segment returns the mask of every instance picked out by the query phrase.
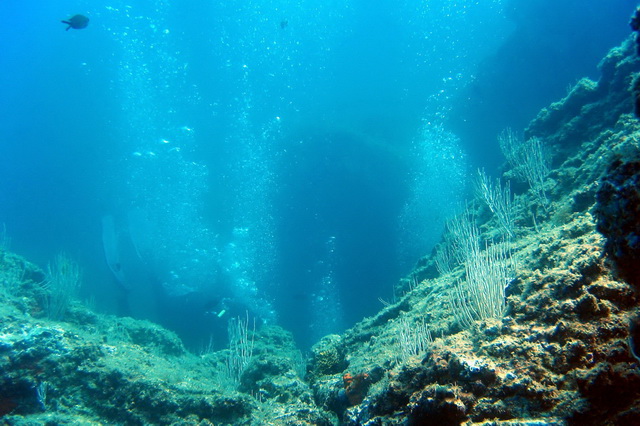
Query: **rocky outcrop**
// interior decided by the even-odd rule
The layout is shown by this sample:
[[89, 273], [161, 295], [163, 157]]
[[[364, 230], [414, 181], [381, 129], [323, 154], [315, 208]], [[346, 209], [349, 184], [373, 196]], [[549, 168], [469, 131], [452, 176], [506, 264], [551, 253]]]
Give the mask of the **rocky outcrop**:
[[620, 158], [612, 163], [600, 184], [597, 194], [597, 205], [598, 231], [607, 237], [606, 249], [621, 277], [639, 288], [640, 285], [640, 151], [638, 155], [627, 158]]
[[[405, 297], [341, 336], [344, 367], [337, 371], [312, 363], [313, 389], [319, 403], [334, 410], [345, 425], [413, 424], [456, 425], [463, 423], [573, 425], [640, 424], [640, 365], [630, 349], [629, 319], [635, 318], [638, 300], [630, 265], [636, 265], [637, 205], [638, 176], [636, 167], [639, 151], [640, 125], [633, 115], [632, 86], [640, 65], [632, 39], [617, 47], [600, 63], [600, 81], [580, 80], [564, 99], [543, 110], [526, 130], [527, 137], [539, 137], [553, 153], [554, 168], [544, 183], [551, 205], [541, 209], [533, 194], [515, 186], [516, 238], [511, 244], [518, 264], [517, 277], [507, 288], [507, 315], [501, 320], [478, 322], [472, 329], [461, 330], [445, 297], [456, 281], [464, 277], [460, 267], [445, 276], [435, 277], [432, 258], [424, 258], [407, 282]], [[429, 349], [405, 360], [398, 356], [407, 320], [416, 327], [424, 321], [431, 329], [432, 339]], [[357, 405], [345, 399], [345, 375], [353, 376], [366, 373], [371, 381], [365, 398]], [[477, 211], [483, 240], [491, 240], [498, 224], [485, 209]]]
[[0, 417], [5, 425], [62, 424], [117, 424], [136, 425], [161, 424], [202, 425], [206, 424], [253, 425], [269, 424], [332, 425], [332, 416], [315, 404], [310, 388], [301, 377], [304, 373], [304, 364], [290, 334], [278, 327], [263, 327], [256, 332], [253, 358], [237, 383], [232, 383], [226, 373], [228, 351], [208, 352], [200, 356], [189, 353], [174, 333], [147, 321], [96, 314], [78, 302], [72, 303], [64, 321], [49, 321], [42, 307], [42, 293], [47, 291], [44, 273], [34, 265], [13, 254], [0, 249], [0, 397]]

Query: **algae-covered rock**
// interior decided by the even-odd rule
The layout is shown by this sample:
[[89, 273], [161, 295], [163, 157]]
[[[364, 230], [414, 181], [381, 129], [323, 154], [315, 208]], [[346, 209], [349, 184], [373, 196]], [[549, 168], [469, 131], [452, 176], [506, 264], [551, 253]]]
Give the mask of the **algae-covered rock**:
[[175, 356], [183, 355], [187, 352], [180, 339], [175, 333], [149, 321], [137, 320], [125, 317], [118, 319], [116, 325], [119, 329], [119, 332], [125, 334], [133, 344], [156, 350], [163, 354]]
[[344, 348], [341, 336], [337, 335], [329, 335], [322, 338], [320, 342], [316, 343], [311, 349], [312, 355], [308, 369], [310, 377], [312, 378], [339, 373], [345, 369], [347, 365]]
[[[372, 318], [365, 319], [342, 336], [331, 336], [314, 347], [310, 375], [316, 401], [334, 411], [345, 424], [428, 424], [565, 425], [640, 424], [640, 391], [637, 385], [640, 371], [629, 347], [637, 338], [629, 339], [629, 318], [636, 318], [637, 292], [610, 268], [607, 258], [630, 254], [623, 249], [634, 248], [638, 213], [635, 199], [639, 187], [635, 167], [640, 136], [640, 122], [633, 117], [632, 82], [640, 70], [640, 60], [630, 39], [614, 50], [600, 63], [601, 76], [598, 81], [583, 79], [564, 98], [542, 111], [526, 130], [527, 137], [542, 137], [554, 155], [553, 169], [545, 182], [551, 204], [543, 211], [537, 208], [533, 195], [524, 188], [513, 187], [516, 231], [512, 246], [517, 265], [515, 279], [507, 286], [507, 315], [490, 323], [477, 322], [465, 331], [453, 326], [455, 314], [446, 300], [456, 279], [465, 279], [458, 268], [442, 276], [433, 276], [433, 258], [424, 258], [409, 277], [431, 278], [425, 281], [407, 279], [402, 299]], [[400, 343], [410, 335], [397, 327], [400, 318], [424, 318], [435, 336], [419, 357], [397, 358]], [[374, 371], [381, 370], [364, 397], [351, 407], [346, 400], [342, 375]], [[479, 239], [490, 242], [494, 236], [490, 214], [478, 214]]]
[[640, 286], [640, 232], [640, 148], [636, 154], [632, 157], [618, 160], [611, 164], [607, 173], [601, 181], [597, 194], [597, 203], [596, 210], [598, 230], [607, 237], [606, 249], [614, 261], [621, 276], [636, 286]]
[[223, 363], [210, 363], [225, 358], [224, 353], [201, 357], [187, 352], [175, 333], [147, 321], [96, 314], [75, 301], [64, 321], [49, 321], [39, 308], [41, 282], [37, 267], [10, 253], [4, 251], [0, 261], [0, 277], [5, 285], [0, 291], [0, 416], [5, 424], [16, 425], [57, 424], [104, 424], [261, 425], [265, 424], [332, 425], [332, 415], [316, 405], [309, 388], [302, 378], [302, 357], [295, 347], [291, 334], [277, 327], [266, 327], [258, 333], [255, 362], [246, 370], [241, 388], [235, 391], [219, 380], [224, 374]]

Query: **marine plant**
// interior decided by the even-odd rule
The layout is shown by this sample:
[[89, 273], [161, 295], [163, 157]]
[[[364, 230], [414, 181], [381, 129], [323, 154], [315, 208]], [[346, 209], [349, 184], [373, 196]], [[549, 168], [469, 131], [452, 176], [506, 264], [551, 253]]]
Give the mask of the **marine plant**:
[[244, 320], [239, 317], [231, 319], [228, 325], [229, 347], [229, 351], [227, 359], [225, 377], [236, 386], [239, 384], [243, 373], [245, 371], [252, 359], [255, 340], [255, 318], [253, 324], [253, 329], [250, 331], [248, 312]]
[[454, 316], [459, 324], [464, 327], [469, 328], [478, 320], [483, 320], [492, 318], [501, 319], [506, 312], [506, 288], [514, 277], [515, 265], [512, 259], [510, 245], [504, 241], [494, 244], [484, 241], [485, 250], [481, 249], [479, 233], [474, 217], [470, 210], [466, 209], [463, 213], [457, 216], [448, 223], [448, 249], [451, 253], [451, 257], [464, 267], [464, 280], [458, 279], [448, 293], [448, 301]]
[[0, 227], [0, 251], [7, 251], [9, 248], [11, 240], [8, 236], [6, 232], [6, 226], [3, 222], [1, 229]]
[[399, 328], [397, 337], [398, 349], [398, 361], [404, 363], [408, 361], [410, 357], [422, 355], [426, 352], [433, 342], [433, 337], [425, 319], [419, 320], [417, 324], [412, 323], [406, 316], [399, 319]]
[[449, 294], [449, 300], [455, 317], [462, 326], [469, 328], [478, 320], [495, 319], [501, 319], [505, 314], [507, 309], [506, 302], [506, 289], [514, 277], [514, 266], [508, 244], [503, 242], [489, 246], [487, 243], [484, 251], [475, 253], [465, 265], [465, 281], [458, 280]]
[[505, 234], [509, 237], [514, 237], [514, 214], [511, 201], [511, 192], [509, 182], [503, 187], [498, 178], [493, 184], [486, 174], [483, 169], [479, 169], [476, 181], [476, 191], [477, 197], [484, 201], [497, 218], [500, 225]]
[[63, 318], [68, 308], [70, 301], [77, 296], [80, 285], [81, 272], [77, 263], [64, 253], [60, 253], [56, 257], [53, 262], [49, 263], [47, 267], [46, 278], [44, 282], [44, 287], [47, 293], [44, 297], [43, 303], [46, 314], [50, 319], [58, 321]]
[[549, 172], [550, 164], [549, 157], [540, 138], [534, 137], [527, 139], [522, 138], [509, 128], [507, 128], [498, 135], [498, 140], [500, 147], [515, 175], [520, 179], [528, 183], [537, 201], [547, 210], [549, 202], [544, 187], [545, 180]]

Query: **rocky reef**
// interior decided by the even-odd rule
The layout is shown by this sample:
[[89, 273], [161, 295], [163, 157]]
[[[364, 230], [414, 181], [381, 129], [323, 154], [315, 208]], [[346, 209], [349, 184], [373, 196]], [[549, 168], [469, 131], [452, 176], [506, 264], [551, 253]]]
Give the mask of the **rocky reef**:
[[[343, 334], [323, 337], [314, 347], [305, 367], [289, 333], [274, 326], [255, 329], [253, 356], [236, 383], [230, 384], [224, 373], [229, 354], [226, 350], [195, 355], [186, 351], [175, 334], [149, 322], [97, 314], [78, 302], [72, 302], [62, 321], [47, 320], [42, 300], [48, 290], [43, 270], [0, 247], [0, 416], [6, 425], [77, 424], [390, 425], [615, 425], [640, 424], [640, 325], [637, 293], [640, 282], [640, 122], [634, 115], [634, 82], [640, 74], [640, 59], [631, 38], [600, 62], [600, 81], [580, 80], [565, 98], [542, 110], [525, 131], [527, 138], [540, 138], [552, 153], [551, 171], [543, 182], [548, 205], [542, 205], [534, 192], [523, 185], [514, 185], [515, 228], [509, 246], [516, 263], [514, 278], [506, 288], [506, 315], [475, 322], [472, 327], [462, 327], [446, 297], [464, 276], [463, 266], [440, 274], [434, 256], [423, 257], [409, 278], [397, 285], [398, 299]], [[482, 241], [492, 241], [500, 225], [488, 208], [477, 203], [473, 208]], [[412, 336], [413, 347], [406, 351], [407, 336]], [[512, 178], [513, 170], [505, 170], [504, 178]]]
[[0, 420], [7, 425], [64, 424], [117, 424], [136, 425], [159, 424], [203, 425], [212, 424], [264, 425], [269, 423], [288, 424], [331, 425], [331, 415], [315, 405], [310, 389], [303, 379], [304, 369], [291, 334], [278, 327], [264, 327], [257, 331], [251, 365], [244, 370], [240, 383], [233, 383], [225, 373], [229, 351], [207, 352], [197, 356], [188, 352], [174, 333], [147, 321], [96, 314], [79, 302], [72, 301], [63, 321], [47, 320], [42, 301], [48, 290], [44, 271], [14, 254], [0, 248]]
[[[318, 403], [338, 414], [342, 425], [456, 425], [460, 424], [567, 425], [640, 424], [640, 364], [629, 347], [637, 343], [631, 323], [637, 322], [639, 246], [639, 187], [640, 123], [633, 115], [633, 83], [640, 70], [640, 61], [632, 38], [613, 50], [600, 64], [600, 81], [580, 80], [565, 98], [542, 110], [525, 131], [527, 138], [539, 137], [552, 153], [552, 168], [543, 185], [550, 204], [542, 207], [531, 190], [514, 185], [515, 237], [512, 241], [513, 256], [517, 259], [516, 278], [507, 286], [507, 312], [505, 318], [482, 321], [465, 330], [458, 325], [445, 296], [463, 275], [459, 268], [441, 276], [432, 255], [422, 259], [413, 275], [397, 287], [405, 296], [341, 336], [323, 340], [314, 349], [309, 378]], [[399, 357], [403, 343], [403, 324], [409, 322], [414, 328], [425, 322], [433, 335], [427, 349], [406, 357]], [[486, 208], [476, 207], [482, 240], [492, 240], [499, 225]], [[356, 401], [347, 398], [350, 385], [343, 378], [367, 375], [359, 390], [367, 394]], [[513, 177], [508, 169], [504, 177]]]

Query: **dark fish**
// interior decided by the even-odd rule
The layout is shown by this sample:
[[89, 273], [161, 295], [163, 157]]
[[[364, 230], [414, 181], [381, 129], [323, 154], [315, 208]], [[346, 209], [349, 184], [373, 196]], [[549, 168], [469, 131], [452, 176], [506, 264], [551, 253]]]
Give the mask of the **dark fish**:
[[66, 28], [67, 32], [70, 28], [77, 29], [83, 29], [87, 27], [89, 21], [88, 17], [78, 14], [73, 16], [70, 19], [61, 21], [63, 23], [68, 25], [69, 26]]
[[287, 27], [288, 26], [288, 22], [287, 20], [283, 20], [280, 22], [280, 26], [282, 30], [283, 29]]

